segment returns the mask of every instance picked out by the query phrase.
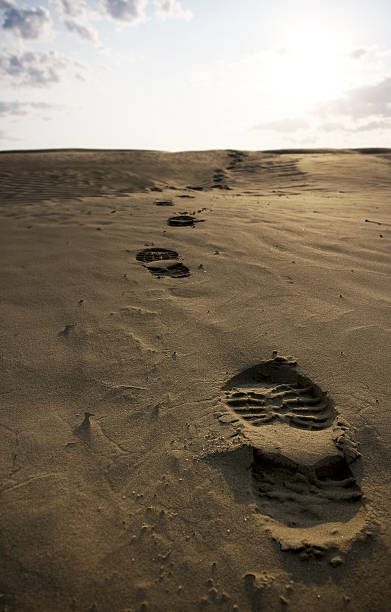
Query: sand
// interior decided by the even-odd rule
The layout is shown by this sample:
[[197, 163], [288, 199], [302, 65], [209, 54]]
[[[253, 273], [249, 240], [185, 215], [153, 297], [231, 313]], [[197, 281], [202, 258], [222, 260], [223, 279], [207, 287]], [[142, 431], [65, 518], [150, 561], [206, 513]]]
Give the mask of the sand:
[[1, 286], [0, 485], [0, 611], [218, 611], [388, 610], [391, 591], [391, 441], [390, 437], [391, 291], [391, 149], [257, 152], [225, 151], [186, 152], [62, 150], [0, 153]]

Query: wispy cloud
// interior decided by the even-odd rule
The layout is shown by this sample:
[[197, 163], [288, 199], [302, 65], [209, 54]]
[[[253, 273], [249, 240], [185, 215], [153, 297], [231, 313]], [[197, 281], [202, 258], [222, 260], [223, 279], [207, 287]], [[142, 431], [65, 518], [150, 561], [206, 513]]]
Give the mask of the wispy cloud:
[[176, 0], [154, 0], [154, 4], [156, 8], [156, 13], [161, 19], [172, 18], [190, 20], [193, 16], [191, 11], [183, 8], [180, 2]]
[[64, 14], [73, 17], [84, 15], [88, 10], [88, 6], [85, 0], [58, 0], [57, 3]]
[[8, 133], [2, 130], [0, 130], [0, 142], [3, 141], [22, 141], [22, 139], [20, 138], [9, 135]]
[[56, 7], [60, 15], [61, 20], [65, 27], [68, 31], [75, 34], [85, 41], [92, 44], [101, 50], [104, 49], [100, 42], [97, 30], [91, 25], [90, 20], [91, 17], [96, 16], [96, 12], [89, 6], [85, 0], [51, 0], [52, 4]]
[[0, 117], [15, 116], [25, 116], [30, 114], [36, 111], [50, 111], [54, 110], [56, 111], [65, 109], [67, 107], [60, 105], [55, 105], [43, 102], [28, 102], [28, 103], [16, 101], [0, 101]]
[[98, 35], [95, 29], [88, 23], [83, 23], [74, 18], [64, 18], [64, 24], [68, 31], [75, 33], [83, 39], [94, 44], [98, 46], [99, 44], [99, 40]]
[[351, 58], [359, 60], [360, 59], [367, 55], [368, 51], [367, 49], [363, 48], [357, 48], [350, 52], [349, 55]]
[[327, 122], [319, 124], [318, 128], [326, 132], [336, 132], [336, 131], [348, 133], [370, 132], [372, 131], [387, 130], [391, 129], [391, 120], [382, 120], [380, 121], [373, 121], [361, 122], [357, 124], [353, 125], [348, 124], [341, 122]]
[[315, 113], [348, 117], [354, 120], [362, 118], [380, 118], [391, 117], [391, 76], [376, 84], [372, 84], [359, 87], [347, 91], [345, 95], [338, 99], [323, 103], [314, 109]]

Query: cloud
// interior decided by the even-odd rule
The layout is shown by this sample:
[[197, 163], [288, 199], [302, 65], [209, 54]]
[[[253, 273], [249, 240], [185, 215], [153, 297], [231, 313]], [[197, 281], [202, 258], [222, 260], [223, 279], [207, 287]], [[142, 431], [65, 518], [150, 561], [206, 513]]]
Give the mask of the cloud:
[[177, 0], [154, 0], [154, 4], [156, 7], [156, 13], [159, 17], [163, 19], [168, 18], [177, 18], [189, 20], [193, 16], [191, 11], [183, 9], [180, 2]]
[[2, 130], [0, 130], [0, 141], [6, 140], [9, 141], [21, 141], [22, 139], [20, 138], [11, 136]]
[[338, 122], [327, 122], [319, 125], [318, 128], [326, 132], [339, 131], [350, 133], [366, 132], [380, 130], [384, 130], [391, 129], [391, 120], [381, 120], [379, 121], [370, 121], [353, 125], [347, 125], [346, 123]]
[[[150, 0], [103, 0], [103, 6], [106, 12], [114, 19], [129, 23], [133, 25], [147, 20], [145, 10]], [[153, 0], [153, 4], [155, 8], [155, 14], [162, 19], [173, 18], [189, 19], [193, 16], [190, 10], [185, 10], [182, 6], [180, 0]]]
[[77, 63], [54, 51], [48, 52], [36, 52], [10, 53], [6, 52], [0, 53], [0, 77], [4, 77], [11, 80], [12, 84], [19, 85], [37, 87], [49, 86], [56, 83], [60, 82], [67, 68], [71, 66], [80, 67]]
[[353, 58], [354, 59], [360, 59], [364, 56], [368, 54], [368, 50], [363, 48], [357, 48], [349, 53], [349, 56]]
[[145, 12], [145, 8], [147, 4], [147, 0], [104, 0], [104, 6], [108, 14], [115, 19], [133, 24], [146, 20]]
[[0, 0], [0, 7], [4, 12], [4, 20], [1, 26], [3, 30], [10, 31], [15, 35], [23, 39], [35, 40], [43, 38], [51, 28], [52, 22], [49, 11], [43, 7], [33, 8], [18, 8], [9, 2], [4, 0]]
[[103, 48], [99, 40], [98, 34], [94, 27], [87, 21], [88, 16], [94, 14], [94, 10], [83, 0], [51, 0], [51, 1], [60, 13], [63, 24], [68, 31], [77, 35], [85, 41], [93, 44], [100, 49], [104, 49]]
[[65, 107], [58, 105], [54, 105], [43, 102], [35, 102], [25, 103], [17, 101], [13, 101], [3, 102], [0, 101], [0, 117], [9, 116], [24, 116], [29, 114], [35, 110], [59, 110], [65, 108]]
[[66, 18], [68, 19], [64, 19], [64, 24], [68, 31], [73, 32], [80, 36], [83, 39], [96, 45], [99, 45], [99, 40], [98, 35], [95, 29], [89, 24], [84, 24], [79, 22], [75, 19], [71, 18]]
[[278, 120], [262, 123], [257, 125], [252, 129], [269, 130], [286, 133], [289, 132], [294, 132], [309, 128], [309, 124], [306, 120], [299, 118], [286, 118], [284, 119]]
[[58, 4], [60, 5], [60, 8], [65, 15], [72, 17], [83, 15], [87, 12], [88, 6], [84, 0], [58, 0]]
[[391, 76], [376, 84], [358, 87], [350, 90], [341, 98], [320, 105], [315, 108], [314, 112], [319, 114], [349, 117], [356, 120], [362, 118], [382, 118], [391, 117]]

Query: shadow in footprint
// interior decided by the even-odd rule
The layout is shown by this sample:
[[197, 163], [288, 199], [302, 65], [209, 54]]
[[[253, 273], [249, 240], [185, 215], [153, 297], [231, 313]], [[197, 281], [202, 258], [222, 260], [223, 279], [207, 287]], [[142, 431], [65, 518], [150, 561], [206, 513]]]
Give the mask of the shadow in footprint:
[[181, 278], [190, 276], [190, 270], [186, 266], [181, 263], [178, 263], [170, 265], [164, 267], [150, 266], [146, 268], [155, 276], [159, 278], [167, 277], [176, 278]]
[[173, 217], [169, 218], [167, 222], [169, 226], [178, 227], [193, 226], [197, 223], [205, 221], [203, 220], [199, 220], [194, 217], [190, 215], [180, 215]]

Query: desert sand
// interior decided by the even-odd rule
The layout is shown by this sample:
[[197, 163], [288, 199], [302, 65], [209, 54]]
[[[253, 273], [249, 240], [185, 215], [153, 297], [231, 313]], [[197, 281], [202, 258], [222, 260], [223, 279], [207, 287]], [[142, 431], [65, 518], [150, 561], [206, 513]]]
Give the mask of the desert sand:
[[391, 591], [391, 440], [390, 436], [391, 292], [391, 149], [354, 150], [218, 151], [171, 153], [152, 151], [62, 150], [0, 153], [1, 279], [0, 610], [58, 612], [218, 611], [389, 610]]

